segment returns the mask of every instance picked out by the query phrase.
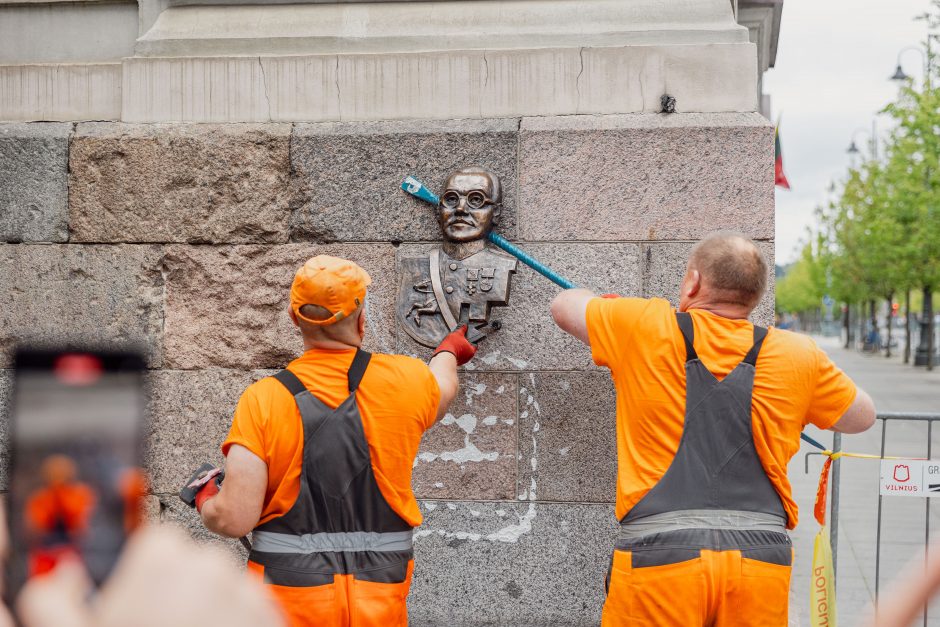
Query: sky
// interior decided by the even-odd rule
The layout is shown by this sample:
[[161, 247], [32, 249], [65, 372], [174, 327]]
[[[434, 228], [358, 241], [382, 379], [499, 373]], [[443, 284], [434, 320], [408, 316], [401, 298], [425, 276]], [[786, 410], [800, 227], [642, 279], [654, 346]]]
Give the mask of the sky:
[[[789, 263], [798, 257], [801, 239], [805, 238], [807, 228], [815, 224], [814, 209], [828, 200], [830, 182], [843, 180], [852, 159], [846, 152], [854, 133], [858, 145], [867, 155], [873, 119], [877, 124], [879, 136], [885, 137], [891, 120], [877, 112], [897, 96], [898, 85], [887, 79], [894, 73], [899, 52], [906, 46], [918, 44], [925, 39], [925, 23], [912, 18], [928, 10], [929, 0], [786, 0], [783, 8], [776, 64], [764, 76], [764, 92], [770, 95], [774, 121], [781, 114], [780, 134], [785, 171], [792, 190], [776, 189], [776, 255], [778, 264]], [[906, 73], [921, 79], [924, 62], [917, 52], [907, 51], [900, 58]]]

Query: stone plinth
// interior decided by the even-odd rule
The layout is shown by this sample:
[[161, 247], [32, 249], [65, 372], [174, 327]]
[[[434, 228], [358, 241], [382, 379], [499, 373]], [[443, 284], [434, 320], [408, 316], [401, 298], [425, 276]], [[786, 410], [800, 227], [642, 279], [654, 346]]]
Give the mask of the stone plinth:
[[67, 168], [69, 138], [72, 128], [70, 124], [13, 124], [0, 126], [0, 162], [4, 166], [0, 173], [0, 242], [28, 242], [32, 241], [65, 242], [68, 236], [68, 191]]
[[59, 3], [55, 10], [0, 4], [0, 120], [121, 120], [129, 122], [268, 122], [483, 118], [657, 112], [664, 92], [675, 97], [682, 112], [755, 111], [759, 102], [758, 46], [750, 42], [747, 28], [736, 23], [732, 3], [722, 0], [665, 3], [658, 0], [497, 0], [285, 3], [208, 1], [192, 7], [188, 1], [143, 0], [139, 3]]
[[[220, 449], [241, 391], [303, 352], [300, 337], [287, 316], [288, 288], [298, 265], [323, 252], [358, 261], [373, 277], [367, 308], [367, 350], [429, 356], [395, 322], [403, 259], [423, 256], [441, 241], [434, 209], [399, 190], [403, 177], [415, 174], [437, 192], [451, 169], [472, 164], [490, 167], [503, 179], [505, 213], [496, 231], [577, 284], [604, 293], [675, 299], [693, 242], [716, 227], [735, 228], [755, 237], [773, 265], [772, 127], [754, 113], [683, 113], [472, 120], [203, 125], [167, 124], [0, 125], [0, 171], [13, 173], [0, 195], [0, 233], [0, 413], [10, 395], [9, 353], [15, 341], [50, 343], [84, 339], [110, 345], [141, 345], [148, 356], [151, 423], [144, 461], [152, 477], [151, 515], [229, 549], [236, 564], [246, 556], [238, 542], [213, 537], [176, 495], [184, 478], [203, 461], [222, 462]], [[597, 625], [604, 596], [604, 577], [617, 528], [614, 518], [615, 432], [613, 386], [607, 372], [593, 366], [588, 347], [558, 331], [548, 314], [557, 286], [521, 264], [513, 279], [509, 306], [492, 310], [503, 328], [481, 343], [476, 358], [460, 371], [461, 388], [446, 417], [425, 434], [412, 473], [425, 521], [416, 533], [417, 562], [409, 609], [413, 625]], [[773, 299], [768, 295], [753, 316], [757, 322], [770, 323]], [[0, 444], [7, 435], [5, 414], [0, 416]], [[0, 454], [0, 490], [8, 482]]]
[[228, 126], [189, 126], [81, 124], [73, 137], [70, 155], [70, 192], [72, 240], [79, 242], [186, 242], [201, 243], [286, 242], [288, 236], [289, 200], [288, 176], [290, 125]]

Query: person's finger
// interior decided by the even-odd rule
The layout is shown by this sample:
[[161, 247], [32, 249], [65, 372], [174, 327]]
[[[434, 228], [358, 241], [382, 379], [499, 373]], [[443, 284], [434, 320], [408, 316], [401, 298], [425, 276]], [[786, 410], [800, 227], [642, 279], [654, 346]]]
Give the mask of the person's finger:
[[91, 583], [82, 565], [76, 560], [66, 560], [59, 563], [52, 572], [32, 579], [24, 586], [15, 603], [16, 613], [24, 627], [91, 627], [91, 622], [87, 600], [91, 587]]

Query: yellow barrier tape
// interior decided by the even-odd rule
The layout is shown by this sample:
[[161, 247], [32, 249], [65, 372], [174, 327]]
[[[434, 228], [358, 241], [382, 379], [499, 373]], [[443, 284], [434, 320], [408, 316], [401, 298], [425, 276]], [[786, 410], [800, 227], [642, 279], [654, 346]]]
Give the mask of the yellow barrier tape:
[[827, 457], [821, 471], [814, 508], [814, 515], [821, 527], [814, 540], [814, 547], [811, 582], [811, 627], [836, 627], [836, 608], [835, 585], [829, 527], [826, 523], [826, 513], [830, 472], [833, 461], [845, 457], [865, 459], [912, 459], [839, 451], [824, 450], [820, 453]]
[[813, 559], [812, 568], [810, 610], [812, 627], [835, 627], [837, 623], [836, 618], [835, 585], [829, 529], [825, 524], [817, 534], [814, 541]]

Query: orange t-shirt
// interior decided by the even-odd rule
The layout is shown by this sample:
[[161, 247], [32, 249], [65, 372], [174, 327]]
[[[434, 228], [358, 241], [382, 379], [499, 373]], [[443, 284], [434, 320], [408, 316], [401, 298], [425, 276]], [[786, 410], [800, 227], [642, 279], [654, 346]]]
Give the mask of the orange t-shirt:
[[[371, 460], [378, 487], [391, 508], [412, 526], [420, 526], [422, 519], [411, 485], [412, 469], [422, 435], [435, 421], [440, 398], [439, 385], [426, 364], [414, 358], [398, 355], [373, 354], [357, 392], [357, 401], [370, 451]], [[249, 386], [239, 400], [229, 434], [221, 448], [225, 455], [233, 444], [241, 445], [262, 459], [268, 466], [268, 484], [259, 524], [287, 513], [299, 495], [303, 445], [303, 430], [299, 408], [290, 392], [278, 380], [268, 377]], [[316, 397], [330, 407], [337, 407], [349, 396], [347, 374], [356, 350], [330, 350], [312, 349], [290, 363], [288, 367]]]
[[[685, 345], [672, 307], [666, 300], [632, 298], [592, 299], [587, 306], [587, 325], [594, 363], [610, 368], [617, 393], [617, 438], [618, 464], [616, 514], [619, 520], [663, 477], [677, 452], [684, 425], [685, 403]], [[857, 387], [807, 336], [770, 328], [757, 360], [752, 399], [752, 426], [755, 445], [765, 471], [780, 496], [789, 519], [788, 528], [796, 527], [798, 514], [787, 475], [787, 463], [798, 450], [800, 432], [809, 422], [824, 430], [830, 428], [854, 402]], [[691, 309], [695, 329], [694, 346], [702, 363], [720, 380], [741, 362], [753, 344], [753, 326], [749, 321], [724, 318], [703, 310]]]

